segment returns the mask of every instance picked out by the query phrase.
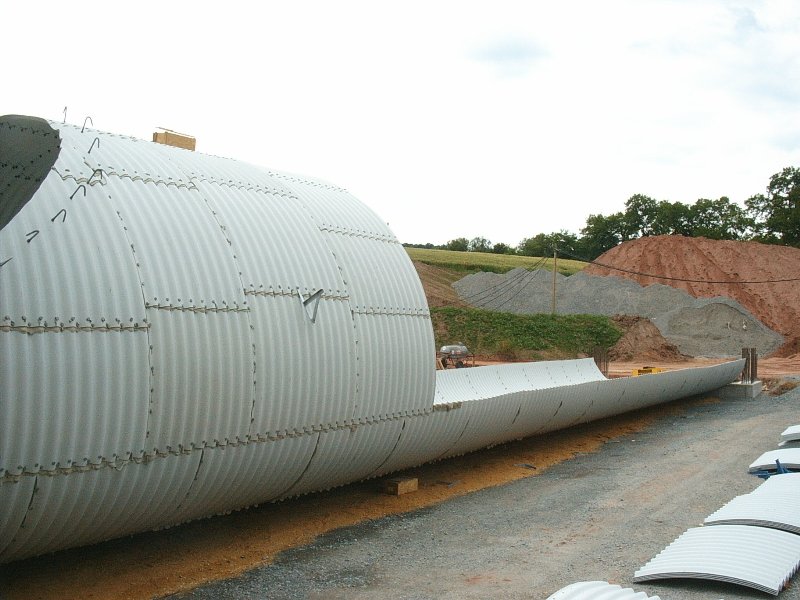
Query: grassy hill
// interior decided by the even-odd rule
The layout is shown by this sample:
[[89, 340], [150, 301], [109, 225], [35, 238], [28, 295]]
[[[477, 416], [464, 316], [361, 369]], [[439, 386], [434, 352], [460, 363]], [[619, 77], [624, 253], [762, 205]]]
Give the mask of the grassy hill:
[[[553, 257], [535, 257], [476, 252], [464, 252], [434, 249], [406, 248], [407, 252], [413, 261], [420, 262], [433, 266], [456, 271], [462, 275], [482, 271], [504, 273], [519, 267], [529, 269], [539, 268], [552, 270]], [[557, 269], [560, 274], [571, 275], [583, 269], [588, 263], [580, 261], [558, 258], [557, 263]]]
[[[590, 354], [595, 346], [610, 347], [620, 338], [621, 332], [608, 317], [589, 315], [519, 315], [472, 308], [455, 293], [451, 284], [468, 274], [483, 271], [503, 273], [517, 267], [552, 269], [552, 258], [544, 258], [485, 253], [407, 248], [422, 282], [430, 308], [437, 347], [461, 341], [477, 354], [507, 360], [535, 360], [573, 357]], [[586, 262], [558, 259], [558, 271], [566, 276], [584, 269]]]

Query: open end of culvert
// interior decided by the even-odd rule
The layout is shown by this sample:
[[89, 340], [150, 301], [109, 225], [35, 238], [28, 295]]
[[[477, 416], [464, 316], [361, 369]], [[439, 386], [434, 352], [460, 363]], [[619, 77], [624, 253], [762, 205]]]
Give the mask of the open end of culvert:
[[57, 159], [60, 151], [60, 135], [45, 120], [37, 117], [8, 115], [0, 117], [0, 231], [8, 224], [31, 199], [39, 188]]

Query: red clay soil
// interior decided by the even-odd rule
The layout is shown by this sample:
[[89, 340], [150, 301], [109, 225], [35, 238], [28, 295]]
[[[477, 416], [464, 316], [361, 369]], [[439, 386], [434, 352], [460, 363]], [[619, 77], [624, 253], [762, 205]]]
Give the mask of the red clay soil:
[[[723, 241], [679, 236], [657, 236], [642, 238], [621, 244], [598, 257], [595, 262], [614, 268], [591, 264], [584, 270], [591, 275], [610, 275], [629, 278], [644, 286], [660, 283], [681, 289], [695, 297], [726, 296], [736, 300], [766, 325], [784, 336], [787, 341], [774, 355], [786, 357], [800, 353], [800, 249], [752, 242]], [[680, 281], [651, 277], [643, 274], [649, 274], [689, 281]], [[769, 283], [741, 283], [756, 281]]]

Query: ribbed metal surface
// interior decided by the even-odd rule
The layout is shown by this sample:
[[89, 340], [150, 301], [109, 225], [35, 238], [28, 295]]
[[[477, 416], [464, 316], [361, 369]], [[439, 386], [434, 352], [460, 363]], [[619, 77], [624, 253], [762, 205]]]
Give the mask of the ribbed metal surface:
[[86, 185], [79, 189], [73, 180], [64, 181], [52, 170], [32, 201], [28, 202], [0, 234], [0, 260], [11, 259], [0, 272], [0, 326], [94, 327], [143, 325], [145, 311], [140, 282], [137, 276], [135, 260], [121, 222], [110, 203], [104, 189], [98, 185]]
[[[302, 475], [311, 460], [318, 443], [318, 434], [295, 437], [272, 441], [268, 440], [236, 446], [231, 445], [205, 449], [202, 453], [202, 459], [193, 482], [181, 502], [177, 513], [171, 522], [177, 523], [196, 518], [228, 512], [234, 509], [255, 505], [285, 496], [287, 492]], [[236, 501], [232, 503], [234, 493]]]
[[318, 490], [323, 490], [372, 476], [385, 463], [396, 446], [403, 426], [402, 420], [376, 422], [356, 427], [320, 433], [319, 440], [313, 457], [304, 473], [285, 495], [296, 495]]
[[148, 453], [221, 445], [247, 440], [250, 430], [250, 422], [253, 406], [253, 348], [248, 345], [250, 329], [246, 314], [239, 312], [194, 313], [190, 311], [150, 310], [151, 363], [153, 370], [146, 448]]
[[786, 428], [781, 434], [781, 441], [787, 442], [788, 441], [795, 441], [800, 440], [800, 425], [794, 425]]
[[148, 341], [146, 331], [128, 332], [98, 332], [28, 334], [13, 332], [0, 332], [0, 454], [2, 460], [0, 475], [5, 477], [71, 468], [76, 466], [99, 465], [142, 456], [145, 446], [149, 405], [148, 368]]
[[705, 519], [704, 523], [709, 525], [726, 524], [736, 524], [762, 526], [800, 534], [800, 473], [772, 476], [752, 493], [738, 496]]
[[286, 433], [299, 428], [329, 424], [341, 424], [351, 419], [355, 409], [357, 378], [357, 349], [348, 303], [335, 299], [320, 301], [316, 324], [309, 321], [299, 300], [293, 296], [256, 297], [250, 301], [257, 368], [256, 373], [256, 400], [253, 413], [252, 431], [259, 434]]
[[[434, 362], [434, 341], [430, 318], [420, 316], [371, 314], [356, 314], [353, 318], [355, 334], [358, 338], [358, 402], [353, 415], [354, 419], [370, 415], [389, 415], [398, 417], [402, 415], [431, 409], [432, 393], [436, 380], [436, 372], [431, 366]], [[392, 404], [386, 403], [386, 398], [392, 396]]]
[[200, 452], [189, 455], [175, 456], [150, 462], [130, 463], [118, 469], [110, 468], [52, 476], [39, 475], [35, 477], [35, 492], [29, 500], [23, 523], [9, 535], [10, 543], [0, 557], [0, 561], [12, 560], [21, 556], [43, 553], [74, 545], [77, 541], [86, 544], [158, 527], [175, 522], [175, 510], [188, 490], [199, 465]]
[[776, 460], [779, 460], [783, 467], [795, 469], [800, 469], [800, 448], [784, 448], [765, 452], [749, 465], [749, 472], [753, 472], [761, 470], [776, 470]]
[[724, 365], [686, 377], [678, 393], [671, 378], [606, 381], [589, 359], [435, 372], [433, 332], [422, 286], [404, 250], [379, 217], [344, 190], [326, 183], [106, 133], [53, 123], [61, 136], [61, 150], [48, 175], [30, 199], [16, 198], [18, 209], [0, 234], [0, 278], [0, 562], [70, 546], [88, 543], [345, 483], [643, 405], [692, 390], [706, 390], [741, 367]]
[[774, 529], [741, 525], [717, 525], [719, 526], [694, 528], [687, 531], [643, 567], [635, 572], [634, 581], [643, 581], [673, 578], [692, 578], [722, 581], [750, 587], [776, 595], [781, 591], [800, 565], [800, 536]]
[[588, 581], [584, 582], [579, 582], [568, 585], [549, 596], [547, 600], [660, 600], [660, 596], [649, 596], [643, 592], [636, 592], [630, 588], [622, 588], [621, 586], [602, 581]]

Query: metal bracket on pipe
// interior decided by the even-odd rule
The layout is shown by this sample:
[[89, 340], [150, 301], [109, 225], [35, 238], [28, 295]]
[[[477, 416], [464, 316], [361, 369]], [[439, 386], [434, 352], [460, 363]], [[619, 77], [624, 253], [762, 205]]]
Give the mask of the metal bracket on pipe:
[[[315, 323], [316, 321], [320, 298], [322, 297], [323, 289], [320, 289], [310, 295], [307, 299], [303, 299], [302, 293], [300, 291], [297, 287], [297, 295], [300, 301], [306, 315], [312, 323]], [[313, 307], [312, 314], [309, 314], [308, 309], [308, 305], [312, 303], [313, 301]]]

